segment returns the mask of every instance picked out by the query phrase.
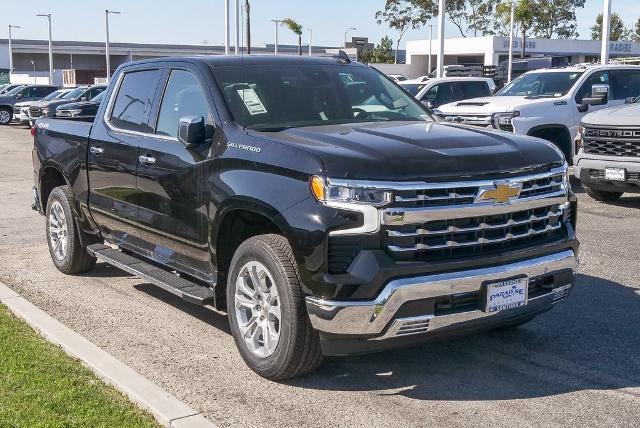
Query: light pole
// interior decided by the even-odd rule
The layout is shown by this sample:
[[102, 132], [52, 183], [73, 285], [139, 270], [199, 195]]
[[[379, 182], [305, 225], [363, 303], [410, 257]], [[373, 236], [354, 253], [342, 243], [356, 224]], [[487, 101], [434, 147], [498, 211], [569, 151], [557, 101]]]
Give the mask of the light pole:
[[611, 0], [604, 0], [604, 4], [602, 24], [602, 34], [601, 57], [601, 63], [605, 66], [608, 62], [609, 58], [609, 54], [611, 15]]
[[52, 40], [52, 36], [51, 19], [51, 15], [50, 13], [48, 14], [37, 14], [37, 16], [42, 17], [46, 17], [48, 21], [49, 41], [49, 84], [52, 85], [53, 83], [53, 63]]
[[239, 0], [235, 0], [235, 31], [236, 29], [235, 36], [235, 55], [239, 55], [240, 41], [240, 7]]
[[271, 21], [275, 24], [275, 40], [274, 51], [274, 55], [278, 55], [278, 27], [281, 21], [282, 20], [275, 19]]
[[507, 83], [510, 83], [512, 79], [513, 59], [513, 50], [514, 28], [515, 1], [513, 0], [511, 1], [510, 22], [510, 34], [509, 49], [509, 53], [508, 74]]
[[429, 24], [430, 33], [429, 46], [428, 70], [428, 75], [430, 76], [432, 69], [432, 51], [433, 31], [433, 24]]
[[438, 31], [438, 42], [439, 44], [438, 48], [437, 65], [437, 77], [443, 77], [444, 55], [444, 40], [445, 20], [446, 0], [439, 0]]
[[36, 71], [35, 60], [31, 59], [33, 60], [30, 61], [33, 69], [34, 77], [34, 84], [37, 84]]
[[110, 57], [110, 50], [109, 27], [109, 14], [120, 14], [120, 11], [115, 11], [105, 10], [105, 15], [106, 37], [106, 71], [107, 73], [106, 78], [108, 83], [111, 76]]
[[308, 48], [308, 55], [311, 56], [312, 56], [312, 29], [308, 29], [308, 35], [309, 39]]
[[229, 55], [230, 49], [229, 50], [230, 38], [230, 22], [229, 24], [230, 17], [229, 4], [229, 0], [224, 0], [224, 18], [225, 16], [224, 27], [225, 35], [224, 37], [225, 55]]
[[351, 31], [355, 31], [358, 29], [354, 27], [350, 27], [345, 30], [344, 41], [344, 47], [346, 50], [347, 38], [347, 34]]
[[8, 40], [9, 62], [9, 83], [11, 83], [11, 75], [13, 71], [12, 46], [12, 29], [19, 29], [22, 27], [15, 25], [8, 25], [8, 34], [9, 36]]

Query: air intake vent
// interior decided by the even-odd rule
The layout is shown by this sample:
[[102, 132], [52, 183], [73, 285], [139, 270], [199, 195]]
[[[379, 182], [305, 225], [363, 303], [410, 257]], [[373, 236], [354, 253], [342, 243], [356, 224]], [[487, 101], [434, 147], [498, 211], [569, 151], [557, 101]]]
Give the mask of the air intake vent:
[[404, 321], [398, 320], [400, 326], [396, 332], [396, 336], [401, 336], [415, 334], [424, 333], [428, 331], [431, 316], [427, 317], [409, 319]]
[[571, 287], [571, 285], [567, 285], [559, 287], [553, 289], [553, 303], [555, 303], [564, 299], [567, 298]]

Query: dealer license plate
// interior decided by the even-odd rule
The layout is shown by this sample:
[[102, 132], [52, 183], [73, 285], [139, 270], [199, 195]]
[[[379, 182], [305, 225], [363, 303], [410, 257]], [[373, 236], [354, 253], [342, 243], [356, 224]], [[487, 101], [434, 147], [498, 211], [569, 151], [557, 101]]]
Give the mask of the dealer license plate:
[[622, 168], [605, 168], [605, 179], [609, 180], [618, 181], [626, 181], [626, 169]]
[[527, 277], [513, 279], [487, 284], [486, 307], [486, 312], [495, 312], [525, 306], [528, 299], [528, 283], [529, 281]]

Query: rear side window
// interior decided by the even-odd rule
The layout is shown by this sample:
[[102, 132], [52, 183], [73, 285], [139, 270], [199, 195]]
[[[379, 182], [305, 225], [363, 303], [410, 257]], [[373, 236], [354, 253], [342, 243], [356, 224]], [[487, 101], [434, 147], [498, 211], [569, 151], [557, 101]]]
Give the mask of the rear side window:
[[55, 91], [57, 89], [54, 87], [39, 87], [35, 88], [35, 96], [38, 97], [44, 97]]
[[117, 128], [124, 130], [149, 133], [153, 131], [148, 124], [154, 96], [162, 74], [161, 70], [145, 70], [125, 73], [118, 90], [111, 112], [110, 120], [111, 124]]
[[212, 119], [207, 99], [200, 84], [192, 73], [182, 70], [173, 70], [166, 87], [158, 118], [156, 134], [160, 135], [176, 137], [180, 118], [186, 116], [200, 116], [204, 118], [206, 123], [211, 124]]
[[640, 70], [611, 70], [610, 73], [612, 99], [620, 100], [621, 99], [634, 98], [640, 96]]
[[457, 82], [458, 90], [458, 94], [459, 99], [468, 99], [484, 97], [490, 96], [491, 92], [487, 83], [480, 81], [471, 81], [467, 82]]
[[103, 87], [96, 87], [98, 88], [93, 88], [88, 95], [88, 98], [91, 99], [95, 97], [101, 93], [107, 88]]

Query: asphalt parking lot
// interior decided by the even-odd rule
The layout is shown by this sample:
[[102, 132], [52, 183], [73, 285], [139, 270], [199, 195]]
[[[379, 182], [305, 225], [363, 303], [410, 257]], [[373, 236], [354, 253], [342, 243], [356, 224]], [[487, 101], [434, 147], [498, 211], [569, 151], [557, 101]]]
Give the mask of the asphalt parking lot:
[[626, 196], [615, 204], [607, 205], [590, 200], [578, 185], [574, 185], [580, 201], [578, 230], [582, 243], [579, 281], [569, 300], [525, 326], [509, 331], [494, 331], [411, 349], [352, 358], [330, 359], [313, 375], [283, 383], [265, 381], [246, 367], [236, 349], [224, 314], [185, 303], [169, 294], [105, 264], [82, 276], [70, 277], [57, 272], [50, 260], [44, 234], [44, 218], [30, 209], [32, 178], [31, 153], [32, 139], [27, 128], [13, 126], [0, 128], [0, 279], [30, 301], [222, 426], [541, 426], [637, 426], [640, 414], [640, 196]]

